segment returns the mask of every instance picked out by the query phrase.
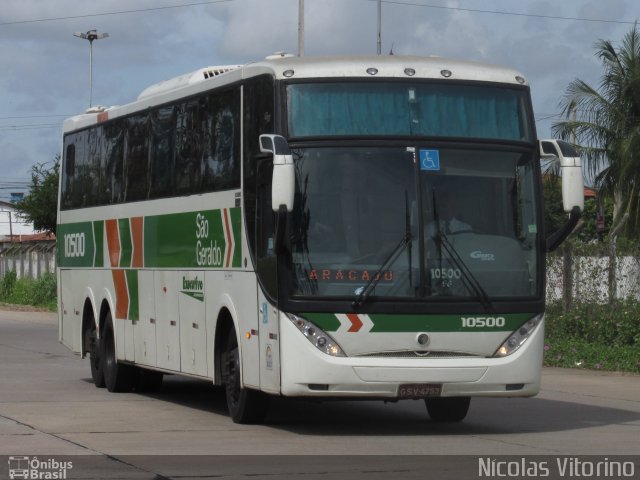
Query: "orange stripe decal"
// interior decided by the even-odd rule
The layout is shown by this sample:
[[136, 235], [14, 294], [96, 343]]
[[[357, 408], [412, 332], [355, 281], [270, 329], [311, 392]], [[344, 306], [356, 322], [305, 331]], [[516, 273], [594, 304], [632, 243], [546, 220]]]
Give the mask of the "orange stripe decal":
[[118, 222], [115, 218], [110, 220], [106, 220], [105, 223], [106, 230], [109, 255], [111, 267], [119, 267], [120, 251], [121, 251], [118, 226]]
[[116, 319], [127, 319], [129, 307], [129, 297], [127, 287], [125, 270], [115, 269], [112, 272], [116, 298]]
[[227, 244], [227, 256], [225, 264], [225, 268], [229, 268], [231, 264], [232, 255], [233, 247], [232, 238], [229, 220], [228, 213], [228, 209], [222, 209], [225, 223], [225, 232]]
[[346, 316], [352, 324], [353, 325], [349, 328], [348, 332], [358, 332], [363, 325], [363, 323], [360, 319], [357, 314], [347, 314]]
[[133, 248], [132, 268], [141, 268], [144, 266], [143, 263], [143, 217], [134, 217], [130, 219]]

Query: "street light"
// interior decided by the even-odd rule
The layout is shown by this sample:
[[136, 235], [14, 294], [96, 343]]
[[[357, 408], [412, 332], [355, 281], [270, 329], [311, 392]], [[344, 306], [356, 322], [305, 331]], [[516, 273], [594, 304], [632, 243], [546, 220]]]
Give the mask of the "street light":
[[93, 107], [92, 106], [92, 47], [93, 41], [103, 39], [109, 37], [109, 33], [102, 33], [98, 34], [96, 30], [90, 30], [85, 33], [81, 32], [76, 32], [72, 35], [82, 39], [88, 40], [90, 44], [90, 48], [89, 83], [89, 108]]

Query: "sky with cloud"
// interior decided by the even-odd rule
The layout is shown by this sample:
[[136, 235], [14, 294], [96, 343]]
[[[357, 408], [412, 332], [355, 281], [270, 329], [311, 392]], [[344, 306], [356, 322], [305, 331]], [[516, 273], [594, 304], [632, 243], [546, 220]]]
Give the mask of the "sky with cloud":
[[[260, 59], [276, 51], [298, 52], [298, 0], [97, 0], [90, 2], [75, 0], [2, 0], [0, 19], [0, 200], [7, 200], [11, 181], [28, 181], [32, 165], [51, 161], [60, 150], [62, 121], [66, 117], [83, 112], [89, 104], [89, 43], [73, 36], [73, 32], [93, 30], [109, 33], [109, 38], [94, 42], [93, 55], [94, 67], [93, 104], [116, 105], [131, 102], [147, 85], [210, 65], [240, 64]], [[578, 77], [597, 87], [602, 69], [592, 47], [599, 38], [618, 44], [640, 16], [640, 4], [633, 0], [387, 0], [382, 2], [382, 50], [384, 54], [433, 55], [505, 65], [521, 71], [530, 81], [539, 137], [549, 136], [551, 122], [558, 119], [558, 102], [569, 82]], [[377, 0], [305, 0], [305, 55], [375, 54], [377, 37]]]

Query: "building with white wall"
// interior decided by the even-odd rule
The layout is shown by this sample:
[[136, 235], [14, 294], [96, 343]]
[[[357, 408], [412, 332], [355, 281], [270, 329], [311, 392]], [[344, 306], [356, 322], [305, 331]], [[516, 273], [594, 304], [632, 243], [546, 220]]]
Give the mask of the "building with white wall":
[[13, 239], [18, 241], [22, 235], [32, 235], [35, 233], [32, 223], [25, 222], [21, 217], [15, 206], [11, 203], [0, 200], [0, 241], [5, 241]]

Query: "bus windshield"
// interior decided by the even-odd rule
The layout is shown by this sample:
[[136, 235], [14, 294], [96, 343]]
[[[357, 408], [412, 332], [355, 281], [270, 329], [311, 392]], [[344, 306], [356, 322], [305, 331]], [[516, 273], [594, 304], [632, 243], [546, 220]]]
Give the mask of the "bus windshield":
[[532, 297], [538, 294], [537, 249], [538, 222], [534, 196], [535, 172], [532, 153], [462, 148], [429, 149], [418, 147], [301, 148], [293, 150], [296, 166], [297, 192], [292, 220], [292, 242], [294, 281], [293, 296], [357, 296], [365, 288], [372, 288], [371, 295], [378, 297], [430, 298], [464, 297], [470, 300], [494, 298]]
[[288, 130], [290, 138], [334, 136], [415, 136], [496, 139], [532, 142], [534, 137], [530, 123], [530, 110], [527, 89], [501, 86], [488, 86], [481, 84], [444, 84], [440, 82], [352, 82], [296, 83], [287, 85]]

